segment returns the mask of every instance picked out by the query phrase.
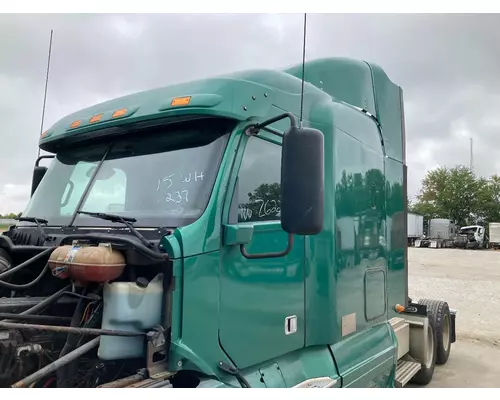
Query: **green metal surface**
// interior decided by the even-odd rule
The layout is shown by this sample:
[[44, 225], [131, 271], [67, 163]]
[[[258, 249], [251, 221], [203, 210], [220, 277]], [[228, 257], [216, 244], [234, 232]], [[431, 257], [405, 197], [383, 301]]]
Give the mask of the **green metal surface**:
[[[387, 321], [394, 315], [393, 306], [405, 303], [406, 289], [404, 213], [402, 112], [399, 87], [393, 84], [378, 66], [342, 58], [307, 62], [303, 125], [321, 130], [325, 137], [325, 211], [323, 231], [316, 236], [296, 237], [291, 253], [279, 258], [246, 259], [240, 252], [241, 243], [250, 254], [283, 251], [289, 240], [278, 219], [243, 222], [234, 220], [239, 211], [234, 199], [241, 181], [237, 178], [251, 140], [243, 132], [251, 121], [262, 121], [286, 111], [298, 116], [300, 109], [300, 66], [283, 71], [251, 71], [148, 91], [113, 100], [80, 111], [59, 121], [40, 142], [42, 149], [55, 149], [62, 139], [100, 135], [107, 128], [153, 120], [205, 115], [233, 118], [240, 121], [230, 137], [207, 208], [199, 219], [163, 238], [162, 246], [174, 260], [175, 285], [172, 314], [172, 343], [169, 362], [171, 370], [195, 369], [215, 378], [202, 381], [205, 387], [239, 387], [237, 379], [218, 370], [217, 363], [223, 361], [239, 369], [253, 387], [290, 387], [310, 378], [329, 377], [336, 381], [335, 387], [392, 387], [394, 378], [396, 339]], [[179, 96], [193, 96], [189, 106], [171, 107], [171, 100]], [[286, 335], [286, 317], [297, 317], [297, 331]], [[259, 134], [271, 146], [280, 146], [280, 138], [264, 132]], [[123, 118], [111, 119], [112, 112], [125, 107], [129, 111]], [[272, 125], [276, 129], [284, 131], [290, 124], [285, 120]], [[352, 106], [363, 108], [378, 118], [381, 127], [370, 117]], [[89, 124], [90, 117], [103, 112], [102, 122]], [[69, 125], [79, 118], [81, 126], [70, 130]]]

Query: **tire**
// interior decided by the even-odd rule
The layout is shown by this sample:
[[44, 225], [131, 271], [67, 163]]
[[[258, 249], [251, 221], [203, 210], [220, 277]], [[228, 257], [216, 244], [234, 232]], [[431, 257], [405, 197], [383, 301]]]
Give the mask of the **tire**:
[[429, 319], [433, 319], [437, 338], [436, 345], [437, 353], [436, 362], [439, 366], [447, 363], [451, 350], [451, 317], [449, 307], [446, 301], [426, 299], [419, 300], [419, 304], [426, 305], [428, 313]]
[[429, 384], [432, 380], [435, 368], [437, 355], [437, 350], [436, 346], [437, 340], [435, 327], [433, 318], [429, 318], [429, 325], [430, 333], [433, 339], [432, 353], [432, 357], [431, 362], [426, 365], [426, 363], [422, 362], [420, 371], [411, 379], [411, 382], [423, 386]]

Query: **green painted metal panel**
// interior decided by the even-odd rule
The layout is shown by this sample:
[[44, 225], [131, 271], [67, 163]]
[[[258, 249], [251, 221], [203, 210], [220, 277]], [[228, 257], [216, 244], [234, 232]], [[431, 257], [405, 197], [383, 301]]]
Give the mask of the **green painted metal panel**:
[[[244, 368], [268, 359], [274, 358], [303, 347], [305, 334], [304, 307], [304, 280], [303, 276], [304, 260], [304, 239], [297, 236], [292, 250], [286, 257], [249, 260], [243, 257], [238, 246], [225, 247], [221, 251], [221, 285], [219, 317], [220, 321], [219, 325], [221, 345], [234, 362], [238, 368]], [[254, 224], [254, 235], [251, 244], [247, 246], [250, 254], [281, 251], [287, 247], [288, 236], [281, 228], [279, 223], [266, 223]], [[297, 316], [297, 332], [289, 335], [285, 335], [285, 319], [290, 316]]]
[[[337, 99], [358, 107], [365, 109], [374, 115], [376, 110], [371, 72], [367, 63], [362, 61], [344, 58], [327, 58], [313, 60], [306, 63], [305, 74], [305, 80], [315, 86]], [[297, 65], [285, 71], [299, 78], [302, 76], [302, 65]]]
[[261, 379], [267, 388], [285, 388], [286, 384], [279, 365], [275, 362], [267, 366], [259, 368], [259, 372], [261, 376]]
[[342, 377], [343, 383], [343, 387], [366, 387], [375, 386], [383, 387], [391, 385], [391, 378], [395, 368], [396, 354], [397, 345], [396, 338], [389, 324], [387, 323], [382, 323], [341, 341], [331, 346], [339, 372]]
[[389, 319], [397, 315], [394, 308], [397, 304], [405, 305], [408, 289], [406, 255], [407, 238], [406, 225], [406, 221], [407, 215], [404, 206], [404, 202], [406, 194], [404, 190], [403, 179], [403, 166], [401, 162], [388, 158], [386, 161], [386, 175], [387, 209], [387, 241], [389, 266], [388, 273], [388, 287]]
[[382, 127], [382, 132], [384, 137], [386, 152], [387, 156], [399, 161], [404, 161], [403, 129], [402, 125], [403, 115], [403, 111], [401, 101], [401, 89], [390, 80], [387, 75], [378, 65], [371, 63], [370, 67], [372, 71], [377, 113], [375, 114]]

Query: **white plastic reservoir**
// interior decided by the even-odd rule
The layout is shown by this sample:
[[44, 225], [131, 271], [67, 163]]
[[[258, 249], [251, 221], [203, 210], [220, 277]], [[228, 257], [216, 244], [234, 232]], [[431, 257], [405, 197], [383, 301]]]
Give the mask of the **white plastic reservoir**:
[[[146, 286], [147, 280], [139, 278], [136, 282], [117, 282], [105, 284], [103, 291], [103, 308], [102, 329], [107, 329], [140, 332], [144, 332], [161, 323], [163, 288], [163, 275], [159, 274]], [[131, 337], [101, 336], [98, 352], [98, 358], [105, 360], [112, 360], [130, 358], [136, 358], [145, 356], [145, 336]]]

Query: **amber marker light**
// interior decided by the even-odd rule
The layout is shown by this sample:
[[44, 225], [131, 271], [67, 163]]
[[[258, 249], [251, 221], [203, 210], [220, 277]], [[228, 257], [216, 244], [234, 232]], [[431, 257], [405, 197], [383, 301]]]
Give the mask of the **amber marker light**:
[[395, 307], [395, 311], [398, 313], [400, 313], [404, 312], [405, 308], [405, 307], [399, 304], [398, 303]]
[[91, 123], [95, 123], [100, 121], [103, 115], [102, 112], [101, 114], [95, 115], [90, 118], [89, 122]]
[[70, 128], [76, 128], [80, 126], [81, 122], [81, 120], [77, 120], [73, 122], [72, 122], [70, 126]]
[[181, 97], [175, 98], [171, 101], [171, 105], [172, 107], [179, 106], [185, 106], [189, 105], [191, 98], [191, 96], [187, 96], [185, 97]]
[[112, 118], [115, 118], [122, 117], [127, 114], [127, 110], [126, 108], [122, 108], [122, 109], [117, 110], [112, 114]]

